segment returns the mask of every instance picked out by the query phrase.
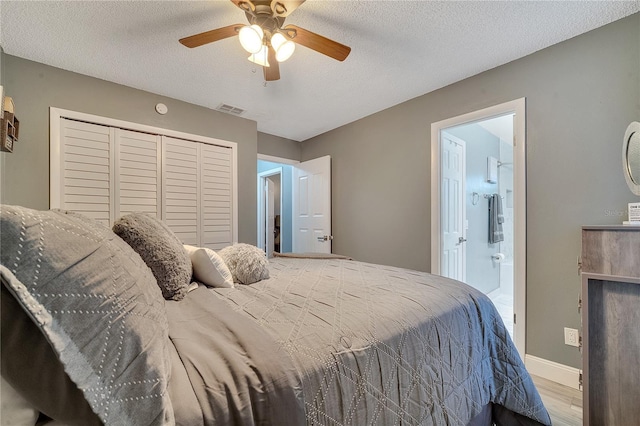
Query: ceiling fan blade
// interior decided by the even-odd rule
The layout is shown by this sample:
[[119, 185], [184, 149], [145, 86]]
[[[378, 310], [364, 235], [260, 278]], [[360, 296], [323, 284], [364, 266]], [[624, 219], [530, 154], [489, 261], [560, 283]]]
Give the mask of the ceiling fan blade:
[[244, 26], [243, 24], [236, 24], [220, 28], [183, 38], [178, 41], [186, 47], [192, 48], [234, 36], [238, 34], [238, 30]]
[[292, 25], [288, 25], [283, 28], [286, 33], [294, 42], [340, 61], [344, 61], [350, 53], [351, 48], [347, 46], [334, 41], [325, 37], [299, 27]]
[[292, 13], [296, 9], [306, 0], [271, 0], [271, 9], [275, 16], [281, 17], [285, 17]]
[[263, 67], [265, 81], [275, 81], [280, 79], [279, 63], [276, 59], [275, 50], [269, 44], [268, 53], [268, 63], [271, 65], [268, 67]]

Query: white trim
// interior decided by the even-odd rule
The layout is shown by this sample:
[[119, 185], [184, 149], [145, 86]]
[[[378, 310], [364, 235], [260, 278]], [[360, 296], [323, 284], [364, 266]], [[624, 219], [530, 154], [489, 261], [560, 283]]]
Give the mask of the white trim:
[[579, 377], [582, 370], [568, 366], [531, 355], [525, 355], [525, 365], [529, 373], [566, 386], [579, 390], [581, 390], [579, 382]]
[[[197, 161], [197, 170], [196, 191], [197, 195], [196, 200], [196, 211], [199, 212], [198, 217], [197, 226], [198, 246], [203, 248], [204, 244], [203, 238], [205, 226], [204, 225], [203, 200], [204, 195], [202, 189], [204, 177], [203, 176], [205, 168], [202, 164], [202, 161]], [[203, 158], [203, 144], [197, 144], [197, 158]], [[161, 143], [164, 145], [166, 138], [161, 136]], [[162, 168], [163, 175], [166, 169]], [[232, 184], [235, 179], [232, 179]]]
[[260, 160], [277, 163], [285, 164], [290, 165], [294, 165], [300, 163], [300, 161], [279, 157], [263, 154], [258, 153], [257, 156], [258, 160]]
[[514, 311], [517, 316], [517, 321], [514, 325], [515, 345], [523, 359], [526, 353], [526, 179], [526, 98], [520, 98], [515, 100], [437, 122], [431, 124], [431, 273], [440, 274], [440, 254], [441, 246], [440, 229], [441, 225], [440, 218], [440, 179], [441, 175], [440, 166], [440, 134], [442, 130], [455, 126], [489, 119], [507, 114], [515, 114], [513, 133], [514, 137]]
[[492, 300], [495, 298], [499, 297], [502, 293], [502, 289], [499, 287], [489, 293], [486, 294], [487, 297]]
[[50, 107], [50, 119], [53, 124], [56, 118], [58, 122], [61, 117], [97, 124], [154, 134], [162, 135], [180, 139], [206, 143], [237, 149], [237, 143], [200, 135], [191, 134], [183, 132], [121, 120], [68, 110], [66, 110], [54, 107]]
[[264, 206], [264, 197], [265, 195], [263, 190], [265, 183], [265, 178], [276, 175], [280, 175], [280, 213], [281, 217], [280, 238], [281, 243], [280, 250], [282, 253], [282, 242], [284, 241], [283, 234], [284, 228], [282, 225], [283, 201], [283, 167], [278, 167], [276, 168], [258, 173], [257, 178], [257, 195], [258, 199], [257, 220], [257, 246], [261, 248], [266, 246], [266, 231], [264, 227], [266, 220], [264, 216], [265, 211]]
[[[120, 139], [118, 139], [122, 130], [119, 128], [109, 127], [109, 157], [109, 176], [114, 185], [109, 185], [110, 200], [111, 200], [109, 208], [109, 223], [112, 224], [120, 217], [120, 210], [119, 206], [120, 200], [120, 174], [115, 165], [118, 160], [119, 163], [120, 153]], [[60, 187], [63, 187], [64, 177], [61, 175], [61, 183]], [[64, 165], [61, 161], [61, 170], [64, 170]], [[65, 149], [65, 145], [62, 145], [61, 150]], [[63, 153], [63, 159], [65, 157], [67, 152]]]
[[60, 123], [61, 118], [66, 118], [119, 128], [137, 131], [186, 140], [204, 143], [230, 148], [232, 152], [232, 210], [232, 242], [236, 243], [238, 239], [238, 230], [239, 226], [238, 215], [238, 150], [237, 143], [200, 135], [191, 134], [173, 130], [89, 114], [54, 107], [50, 107], [50, 208], [60, 207], [61, 196], [59, 183], [61, 178], [61, 157], [60, 148], [61, 144]]
[[50, 111], [50, 197], [49, 204], [50, 208], [60, 208], [62, 196], [61, 192], [62, 188], [61, 182], [62, 174], [61, 163], [62, 155], [60, 150], [62, 146], [61, 139], [61, 116], [53, 113], [53, 108]]
[[238, 153], [237, 144], [234, 143], [234, 145], [232, 148], [232, 155], [233, 173], [232, 190], [233, 198], [232, 196], [233, 219], [233, 232], [232, 239], [234, 244], [238, 242], [238, 230], [239, 226], [238, 217], [238, 210], [239, 206], [238, 197]]
[[515, 114], [513, 131], [514, 137], [513, 157], [514, 165], [513, 174], [514, 183], [514, 265], [514, 311], [518, 316], [518, 320], [514, 325], [516, 346], [522, 356], [526, 354], [526, 292], [527, 288], [526, 273], [526, 246], [527, 242], [526, 237], [527, 228], [526, 221], [526, 105], [525, 98], [521, 98], [509, 104]]

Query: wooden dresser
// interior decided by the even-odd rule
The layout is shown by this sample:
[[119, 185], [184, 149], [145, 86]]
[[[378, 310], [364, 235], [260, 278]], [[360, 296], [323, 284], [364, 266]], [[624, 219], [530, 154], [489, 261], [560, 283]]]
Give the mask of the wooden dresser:
[[640, 424], [640, 227], [618, 226], [584, 226], [582, 230], [582, 308], [583, 348], [583, 425], [625, 425]]

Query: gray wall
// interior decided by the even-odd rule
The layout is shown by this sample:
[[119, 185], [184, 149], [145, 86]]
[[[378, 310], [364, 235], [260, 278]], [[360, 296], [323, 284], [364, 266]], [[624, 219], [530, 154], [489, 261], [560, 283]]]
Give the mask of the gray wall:
[[[447, 132], [465, 141], [466, 145], [466, 186], [465, 193], [466, 217], [469, 226], [466, 233], [466, 282], [486, 294], [500, 287], [500, 274], [499, 265], [492, 261], [491, 255], [500, 251], [500, 243], [488, 244], [488, 222], [489, 218], [488, 209], [489, 200], [484, 198], [484, 194], [499, 193], [498, 183], [490, 183], [486, 181], [487, 167], [487, 157], [500, 158], [500, 139], [475, 123], [447, 129]], [[477, 204], [473, 205], [473, 192], [477, 192], [479, 196]]]
[[[15, 204], [37, 209], [49, 209], [49, 107], [51, 106], [221, 139], [238, 143], [238, 192], [239, 242], [256, 244], [256, 220], [257, 198], [256, 187], [257, 127], [256, 122], [221, 113], [213, 110], [158, 95], [56, 68], [5, 54], [2, 58], [3, 73], [2, 78], [6, 93], [14, 98], [17, 116], [20, 120], [20, 138], [12, 154], [4, 155], [1, 173], [2, 177], [1, 202], [8, 204]], [[165, 103], [170, 111], [165, 115], [156, 114], [154, 107], [159, 102]]]
[[303, 142], [301, 161], [327, 155], [332, 155], [332, 207], [334, 251], [361, 260], [429, 271], [430, 264], [430, 123], [523, 97], [527, 99], [527, 353], [573, 367], [581, 367], [581, 356], [577, 349], [563, 345], [563, 327], [580, 328], [580, 318], [576, 308], [580, 289], [576, 260], [581, 244], [581, 226], [585, 224], [617, 224], [626, 218], [617, 214], [626, 211], [626, 203], [639, 200], [627, 189], [621, 168], [621, 143], [627, 124], [640, 118], [640, 13], [528, 56], [375, 114]]
[[301, 153], [301, 143], [296, 141], [269, 134], [258, 132], [257, 153], [283, 158], [300, 161]]

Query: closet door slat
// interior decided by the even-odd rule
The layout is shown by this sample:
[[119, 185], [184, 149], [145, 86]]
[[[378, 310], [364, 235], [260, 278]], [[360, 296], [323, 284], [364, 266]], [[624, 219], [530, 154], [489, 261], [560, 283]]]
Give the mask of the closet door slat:
[[113, 159], [111, 155], [111, 148], [113, 140], [113, 131], [109, 127], [95, 124], [85, 123], [67, 119], [61, 119], [61, 184], [62, 188], [60, 202], [60, 208], [77, 212], [93, 218], [109, 227], [113, 212], [112, 208], [113, 194], [109, 184], [112, 178], [113, 168]]
[[201, 168], [201, 188], [200, 197], [202, 205], [201, 226], [202, 246], [217, 250], [233, 244], [232, 219], [233, 212], [232, 205], [232, 184], [231, 149], [202, 143]]
[[116, 172], [115, 189], [117, 203], [115, 209], [116, 219], [129, 213], [142, 212], [160, 218], [161, 214], [161, 137], [156, 135], [121, 129], [115, 129]]
[[199, 227], [200, 203], [198, 196], [200, 183], [198, 178], [199, 172], [199, 153], [201, 144], [174, 138], [162, 136], [163, 162], [163, 219], [167, 225], [184, 244], [200, 246], [200, 231]]

